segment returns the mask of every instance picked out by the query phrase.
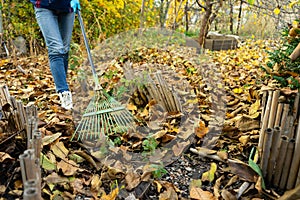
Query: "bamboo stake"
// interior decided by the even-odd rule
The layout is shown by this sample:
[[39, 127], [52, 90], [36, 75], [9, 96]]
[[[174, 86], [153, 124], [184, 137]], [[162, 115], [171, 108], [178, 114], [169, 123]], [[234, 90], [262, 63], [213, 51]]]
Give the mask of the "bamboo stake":
[[298, 178], [298, 173], [300, 162], [300, 153], [299, 155], [300, 149], [300, 118], [299, 116], [297, 130], [295, 140], [295, 149], [293, 155], [292, 161], [290, 169], [289, 177], [288, 179], [286, 188], [289, 190], [295, 187], [296, 182]]
[[273, 92], [272, 101], [270, 109], [269, 120], [268, 119], [268, 124], [267, 128], [273, 128], [274, 126], [275, 118], [278, 105], [278, 101], [280, 93], [280, 90], [277, 90]]
[[24, 184], [27, 180], [26, 169], [25, 158], [26, 160], [29, 155], [27, 154], [21, 154], [19, 157], [21, 170], [22, 181]]
[[38, 159], [40, 157], [41, 149], [41, 140], [42, 142], [41, 132], [39, 130], [35, 130], [33, 137], [33, 146], [35, 153], [35, 157]]
[[261, 166], [263, 175], [265, 178], [267, 175], [268, 159], [269, 161], [270, 152], [272, 141], [273, 133], [273, 129], [269, 128], [267, 128], [265, 132], [265, 137], [264, 139], [263, 150]]
[[37, 200], [41, 199], [38, 194], [37, 188], [29, 188], [25, 190], [24, 189], [23, 199], [26, 200]]
[[295, 140], [294, 139], [290, 139], [288, 143], [288, 145], [285, 159], [283, 167], [282, 174], [280, 181], [279, 188], [283, 190], [287, 187], [286, 186], [290, 170], [291, 163], [294, 149], [295, 144]]
[[36, 179], [37, 177], [37, 170], [35, 160], [36, 162], [35, 158], [35, 154], [34, 149], [28, 149], [24, 151], [25, 152], [23, 153], [28, 155], [28, 159], [25, 160], [26, 169], [24, 170], [26, 170], [27, 180], [32, 179]]
[[281, 123], [280, 124], [281, 130], [283, 130], [283, 134], [287, 133], [285, 132], [284, 132], [286, 124], [287, 117], [289, 112], [289, 104], [284, 104], [283, 111], [281, 119]]
[[262, 127], [262, 124], [265, 112], [266, 105], [267, 99], [268, 91], [263, 91], [262, 104], [261, 119], [260, 127], [261, 125]]
[[282, 158], [285, 158], [287, 150], [288, 142], [288, 137], [284, 136], [282, 136], [281, 139], [281, 143], [278, 156], [277, 155], [275, 171], [274, 176], [273, 185], [276, 187], [278, 187], [282, 172], [282, 168], [285, 160]]
[[292, 138], [294, 137], [294, 133], [292, 131], [293, 124], [294, 120], [292, 115], [288, 115], [287, 118], [285, 126], [285, 132], [287, 136], [287, 137]]
[[264, 138], [265, 131], [268, 125], [268, 121], [270, 110], [272, 99], [273, 91], [268, 91], [268, 98], [265, 110], [263, 119], [262, 123], [262, 127], [260, 131], [259, 138], [258, 149], [260, 153], [261, 156], [263, 154], [263, 150]]
[[160, 76], [161, 82], [163, 85], [164, 91], [166, 94], [166, 96], [170, 105], [171, 109], [170, 112], [177, 112], [178, 110], [176, 108], [176, 104], [174, 100], [173, 95], [170, 90], [170, 88], [166, 87], [168, 85], [166, 81], [165, 81], [161, 75]]
[[24, 190], [30, 188], [37, 188], [37, 184], [38, 184], [36, 179], [30, 179], [26, 181], [25, 180], [24, 186]]
[[156, 74], [156, 78], [158, 82], [160, 87], [158, 87], [158, 91], [159, 91], [162, 98], [163, 100], [164, 98], [164, 102], [165, 108], [168, 112], [169, 111], [172, 109], [169, 104], [168, 101], [168, 99], [164, 91], [164, 87], [160, 80], [159, 76], [160, 72], [157, 72]]
[[271, 147], [270, 154], [268, 161], [267, 179], [268, 183], [271, 183], [274, 169], [275, 168], [276, 160], [279, 151], [280, 145], [280, 143], [281, 131], [279, 126], [275, 126], [277, 127], [274, 127], [272, 141]]
[[176, 111], [177, 110], [180, 112], [182, 112], [182, 107], [178, 96], [174, 88], [175, 87], [172, 87], [173, 97], [176, 107]]
[[21, 115], [20, 117], [21, 117], [22, 130], [25, 129], [26, 125], [25, 126], [26, 122], [26, 116], [25, 107], [24, 107], [22, 102], [20, 101], [16, 102], [18, 103], [18, 109]]
[[296, 119], [298, 113], [299, 103], [299, 91], [298, 91], [295, 98], [292, 112], [293, 114], [294, 119]]
[[280, 126], [280, 121], [283, 109], [283, 103], [280, 103], [279, 102], [278, 107], [275, 119], [274, 127]]
[[296, 176], [297, 173], [297, 176], [295, 186], [297, 186], [300, 182], [300, 169], [299, 171], [300, 165], [300, 153], [299, 155], [300, 147], [300, 118], [299, 116], [297, 129], [296, 136], [295, 151], [293, 159], [293, 163], [291, 167], [291, 172], [295, 174], [295, 177], [292, 177], [292, 173], [291, 175], [291, 179], [290, 181], [291, 183], [287, 186], [292, 187], [292, 182], [294, 182], [293, 180]]
[[19, 156], [21, 169], [22, 180], [24, 184], [27, 180], [35, 179], [37, 178], [36, 169], [35, 161], [33, 158], [33, 149], [28, 150], [24, 151], [24, 153]]

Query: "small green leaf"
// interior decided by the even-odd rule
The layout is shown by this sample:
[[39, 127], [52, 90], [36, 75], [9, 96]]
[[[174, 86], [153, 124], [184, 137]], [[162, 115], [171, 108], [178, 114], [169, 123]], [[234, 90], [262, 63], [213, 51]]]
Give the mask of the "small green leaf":
[[262, 181], [262, 188], [265, 189], [266, 189], [264, 181], [262, 172], [260, 168], [254, 161], [252, 158], [255, 157], [256, 148], [254, 147], [253, 147], [250, 154], [248, 162], [249, 166], [261, 177]]
[[256, 0], [248, 0], [248, 2], [250, 5], [254, 5], [255, 1]]
[[46, 170], [54, 170], [56, 169], [56, 165], [50, 161], [46, 155], [42, 154], [41, 153], [40, 159], [40, 163], [42, 168]]

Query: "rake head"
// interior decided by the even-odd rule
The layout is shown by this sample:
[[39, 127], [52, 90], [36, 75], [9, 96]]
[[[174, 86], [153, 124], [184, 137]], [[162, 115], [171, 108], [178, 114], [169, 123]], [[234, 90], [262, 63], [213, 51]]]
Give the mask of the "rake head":
[[116, 132], [126, 132], [128, 129], [133, 128], [133, 122], [134, 122], [132, 114], [119, 102], [112, 97], [102, 91], [96, 91], [96, 95], [93, 97], [83, 115], [81, 120], [78, 125], [73, 135], [72, 140], [77, 133], [78, 135], [77, 140], [97, 140], [103, 138], [107, 135], [112, 134]]

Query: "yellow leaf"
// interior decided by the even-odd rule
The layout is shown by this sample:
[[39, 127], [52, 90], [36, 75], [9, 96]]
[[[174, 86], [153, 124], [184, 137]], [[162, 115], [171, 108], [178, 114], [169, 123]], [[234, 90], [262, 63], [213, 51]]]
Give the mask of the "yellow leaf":
[[101, 200], [115, 200], [119, 192], [119, 188], [118, 187], [116, 188], [112, 191], [110, 191], [112, 192], [106, 195], [105, 193], [101, 198]]
[[243, 89], [241, 88], [234, 88], [233, 91], [234, 93], [239, 94], [243, 92]]
[[156, 183], [157, 188], [157, 192], [159, 192], [160, 193], [162, 188], [163, 188], [162, 184], [159, 182], [155, 180], [154, 181], [155, 185]]
[[280, 9], [279, 8], [275, 8], [273, 12], [274, 12], [275, 15], [279, 15], [280, 13]]
[[133, 104], [128, 104], [127, 107], [128, 110], [133, 111], [137, 110], [137, 107]]
[[289, 5], [290, 8], [293, 8], [295, 4], [299, 3], [300, 1], [298, 0], [294, 1], [292, 1]]
[[256, 102], [251, 105], [249, 109], [249, 115], [255, 115], [253, 114], [257, 113], [258, 109], [259, 111], [260, 105], [260, 100], [256, 100]]
[[295, 28], [297, 28], [299, 23], [297, 23], [299, 22], [295, 20], [292, 22], [292, 26]]
[[211, 163], [211, 167], [210, 170], [204, 173], [203, 173], [202, 177], [202, 181], [207, 181], [212, 182], [214, 180], [215, 176], [214, 176], [217, 169], [217, 165], [215, 163]]

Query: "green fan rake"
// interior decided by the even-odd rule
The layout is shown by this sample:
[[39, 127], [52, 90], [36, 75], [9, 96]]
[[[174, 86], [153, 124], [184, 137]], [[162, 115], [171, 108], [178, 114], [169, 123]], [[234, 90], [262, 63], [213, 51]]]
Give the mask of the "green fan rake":
[[110, 134], [116, 131], [126, 131], [130, 128], [133, 128], [133, 122], [134, 122], [132, 114], [119, 102], [112, 97], [101, 87], [93, 62], [89, 46], [87, 37], [85, 31], [83, 21], [81, 15], [79, 10], [77, 13], [87, 52], [89, 61], [91, 66], [93, 76], [95, 83], [95, 93], [87, 107], [83, 115], [81, 120], [76, 128], [71, 140], [78, 134], [77, 140], [96, 140], [104, 138], [105, 134]]

